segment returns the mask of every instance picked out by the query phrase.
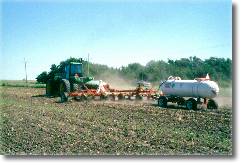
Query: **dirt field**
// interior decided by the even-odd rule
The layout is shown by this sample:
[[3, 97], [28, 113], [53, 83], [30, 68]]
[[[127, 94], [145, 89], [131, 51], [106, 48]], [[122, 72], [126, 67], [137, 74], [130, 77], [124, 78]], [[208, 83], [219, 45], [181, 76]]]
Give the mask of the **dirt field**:
[[58, 98], [48, 98], [44, 96], [45, 90], [36, 88], [25, 88], [1, 87], [1, 154], [56, 154], [67, 155], [72, 154], [125, 155], [141, 154], [184, 155], [232, 155], [232, 113], [231, 104], [227, 104], [217, 110], [209, 110], [189, 111], [183, 108], [179, 109], [178, 107], [171, 105], [166, 110], [156, 106], [156, 102], [146, 102], [124, 101], [120, 102], [104, 101], [99, 101], [81, 102], [71, 101], [67, 103], [58, 103]]

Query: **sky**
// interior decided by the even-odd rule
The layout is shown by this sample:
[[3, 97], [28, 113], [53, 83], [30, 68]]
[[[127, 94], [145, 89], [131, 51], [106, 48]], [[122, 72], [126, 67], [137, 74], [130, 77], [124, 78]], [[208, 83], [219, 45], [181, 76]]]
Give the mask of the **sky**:
[[196, 56], [202, 59], [207, 59], [211, 57], [232, 58], [232, 2], [229, 0], [170, 0], [142, 1], [138, 0], [98, 1], [77, 0], [73, 1], [42, 1], [23, 1], [1, 0], [0, 17], [1, 25], [0, 29], [1, 63], [0, 79], [25, 79], [24, 64], [24, 58], [27, 62], [27, 68], [28, 78], [33, 80], [43, 71], [49, 71], [51, 64], [56, 64], [70, 57], [85, 58], [90, 54], [90, 62], [102, 64], [118, 68], [122, 66], [126, 66], [130, 63], [138, 62], [143, 65], [152, 60], [162, 60], [186, 58], [192, 56]]

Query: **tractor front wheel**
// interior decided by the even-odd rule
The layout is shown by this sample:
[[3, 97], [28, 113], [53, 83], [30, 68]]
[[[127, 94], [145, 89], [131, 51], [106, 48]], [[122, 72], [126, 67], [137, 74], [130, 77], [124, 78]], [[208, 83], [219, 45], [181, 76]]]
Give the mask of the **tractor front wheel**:
[[65, 102], [68, 101], [68, 96], [70, 92], [70, 82], [68, 80], [64, 79], [62, 79], [60, 85], [60, 92], [61, 102]]

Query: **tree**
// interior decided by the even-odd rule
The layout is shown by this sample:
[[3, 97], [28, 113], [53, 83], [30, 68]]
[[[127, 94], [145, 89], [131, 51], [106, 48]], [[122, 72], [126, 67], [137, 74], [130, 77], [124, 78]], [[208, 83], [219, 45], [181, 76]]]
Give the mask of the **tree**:
[[[138, 63], [132, 63], [127, 66], [123, 66], [120, 68], [112, 68], [105, 65], [89, 63], [89, 75], [87, 75], [87, 61], [82, 61], [83, 67], [84, 76], [92, 76], [98, 79], [104, 79], [113, 75], [117, 76], [130, 81], [143, 80], [149, 81], [152, 83], [156, 83], [166, 79], [171, 75], [174, 76], [179, 76], [183, 79], [193, 79], [197, 77], [205, 77], [208, 72], [213, 81], [214, 80], [223, 84], [230, 84], [232, 77], [232, 59], [218, 58], [212, 57], [208, 59], [202, 60], [195, 56], [187, 58], [183, 58], [175, 60], [168, 59], [168, 62], [162, 61], [163, 60], [155, 61], [153, 60], [149, 62], [144, 66]], [[46, 83], [46, 75], [50, 79], [54, 78], [58, 73], [63, 73], [65, 65], [71, 62], [81, 62], [80, 58], [74, 58], [70, 57], [70, 58], [62, 62], [58, 65], [52, 64], [49, 73], [45, 72], [42, 73], [36, 78], [38, 82]]]
[[36, 78], [38, 83], [47, 83], [48, 79], [48, 75], [46, 71], [42, 72], [41, 74], [36, 77], [38, 78]]

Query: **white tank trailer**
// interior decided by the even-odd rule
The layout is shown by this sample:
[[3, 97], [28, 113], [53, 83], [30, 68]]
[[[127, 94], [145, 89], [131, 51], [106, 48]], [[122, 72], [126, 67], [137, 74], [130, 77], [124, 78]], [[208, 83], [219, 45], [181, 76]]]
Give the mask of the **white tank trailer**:
[[[212, 98], [216, 97], [217, 96], [219, 92], [219, 88], [217, 83], [213, 81], [210, 81], [209, 75], [207, 74], [206, 78], [197, 78], [193, 80], [183, 80], [182, 81], [180, 77], [174, 77], [170, 76], [166, 81], [160, 83], [160, 85], [159, 90], [160, 88], [161, 95], [158, 100], [158, 105], [161, 107], [167, 107], [167, 103], [170, 102], [176, 103], [179, 105], [185, 105], [189, 110], [192, 109], [197, 109], [197, 104], [201, 104], [205, 105], [208, 109], [216, 109], [218, 108], [218, 104]], [[201, 99], [203, 99], [203, 103], [202, 101]], [[184, 98], [189, 98], [187, 99]]]

